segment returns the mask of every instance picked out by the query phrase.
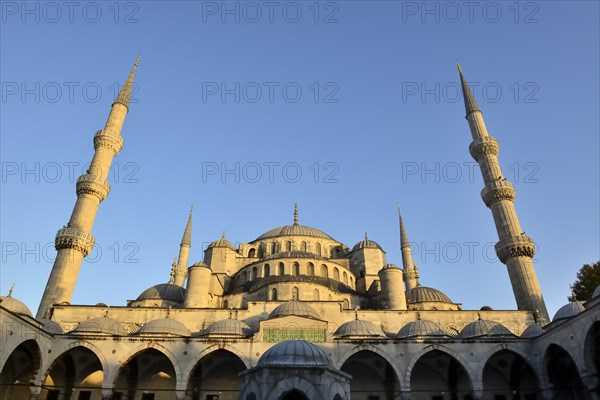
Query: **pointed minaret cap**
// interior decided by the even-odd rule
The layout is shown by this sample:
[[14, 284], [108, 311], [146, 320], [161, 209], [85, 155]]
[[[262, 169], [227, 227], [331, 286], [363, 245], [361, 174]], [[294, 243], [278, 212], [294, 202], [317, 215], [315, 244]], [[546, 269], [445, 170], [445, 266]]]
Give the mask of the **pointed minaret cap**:
[[189, 215], [185, 230], [182, 238], [181, 245], [182, 246], [186, 246], [191, 247], [191, 243], [192, 223], [192, 216], [194, 205], [195, 204], [192, 204]]
[[481, 112], [468, 85], [464, 77], [460, 63], [459, 63], [457, 59], [457, 67], [460, 76], [464, 102], [465, 106], [466, 114], [465, 119], [472, 113], [476, 111]]
[[398, 210], [399, 220], [400, 224], [401, 248], [405, 248], [410, 247], [409, 245], [408, 238], [401, 213], [400, 205], [398, 204], [397, 208]]
[[294, 225], [298, 225], [298, 205], [296, 202], [294, 205]]
[[133, 89], [134, 79], [135, 73], [140, 59], [140, 55], [138, 55], [135, 62], [133, 67], [127, 79], [116, 98], [113, 104], [118, 103], [123, 105], [129, 109], [129, 105]]

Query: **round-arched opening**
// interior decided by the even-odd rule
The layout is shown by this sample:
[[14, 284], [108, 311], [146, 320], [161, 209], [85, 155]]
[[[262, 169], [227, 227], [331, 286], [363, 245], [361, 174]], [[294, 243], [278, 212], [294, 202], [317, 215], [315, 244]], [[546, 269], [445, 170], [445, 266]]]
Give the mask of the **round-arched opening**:
[[412, 370], [410, 381], [411, 395], [411, 400], [454, 399], [472, 398], [472, 383], [465, 368], [452, 356], [442, 351], [434, 350], [425, 354], [417, 361]]
[[309, 400], [307, 396], [302, 392], [300, 390], [294, 389], [292, 390], [284, 393], [280, 396], [279, 400]]
[[59, 356], [52, 364], [46, 373], [40, 398], [48, 400], [53, 399], [83, 399], [97, 397], [101, 397], [101, 388], [104, 377], [104, 374], [101, 363], [97, 355], [92, 350], [79, 346], [68, 350]]
[[531, 366], [518, 354], [509, 350], [502, 350], [493, 354], [487, 361], [483, 370], [483, 385], [485, 394], [491, 398], [511, 398], [536, 399], [539, 388], [539, 380]]
[[188, 383], [186, 399], [197, 400], [203, 400], [213, 398], [210, 396], [217, 396], [218, 399], [238, 399], [240, 391], [240, 379], [238, 375], [247, 368], [238, 356], [226, 350], [221, 349], [211, 353], [202, 358], [196, 365], [192, 371]]
[[586, 336], [584, 347], [584, 359], [587, 367], [589, 371], [595, 371], [596, 375], [600, 375], [600, 322], [595, 322], [590, 328]]
[[350, 398], [366, 399], [370, 398], [391, 399], [400, 397], [400, 383], [392, 366], [381, 356], [373, 352], [366, 350], [362, 350], [349, 357], [344, 363], [341, 368], [341, 370], [353, 376], [350, 382]]
[[586, 399], [586, 390], [583, 384], [576, 365], [568, 352], [561, 347], [555, 344], [551, 344], [547, 349], [544, 358], [545, 368], [548, 378], [549, 383], [552, 385], [553, 399]]
[[41, 353], [38, 344], [32, 339], [22, 343], [13, 350], [4, 365], [0, 373], [0, 399], [24, 399], [29, 398], [29, 383], [36, 375], [39, 369], [41, 361]]
[[136, 395], [141, 394], [141, 399], [148, 399], [175, 398], [176, 377], [174, 366], [166, 355], [155, 349], [150, 348], [142, 351], [130, 359], [120, 371], [116, 380], [114, 392], [117, 398], [137, 399]]

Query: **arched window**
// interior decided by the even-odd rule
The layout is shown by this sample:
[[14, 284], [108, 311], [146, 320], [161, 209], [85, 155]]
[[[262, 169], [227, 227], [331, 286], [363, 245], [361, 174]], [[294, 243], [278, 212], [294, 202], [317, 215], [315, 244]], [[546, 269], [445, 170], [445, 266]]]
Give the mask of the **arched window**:
[[348, 276], [346, 272], [344, 270], [342, 277], [343, 275], [343, 282], [346, 284], [348, 284]]
[[275, 242], [274, 241], [271, 245], [271, 253], [274, 254], [277, 252], [277, 243]]
[[347, 310], [350, 309], [350, 304], [348, 300], [349, 299], [344, 299], [343, 302], [343, 308]]
[[252, 281], [257, 279], [258, 271], [257, 267], [253, 267], [251, 271], [251, 275], [250, 280]]
[[328, 267], [324, 264], [322, 264], [321, 267], [321, 276], [327, 278], [328, 278]]
[[314, 289], [313, 292], [313, 300], [317, 301], [320, 300], [320, 295], [318, 290], [316, 289]]
[[293, 265], [293, 274], [297, 276], [300, 275], [300, 267], [299, 263], [295, 262]]
[[321, 255], [321, 245], [320, 243], [316, 243], [315, 246], [315, 254], [319, 255], [320, 257]]
[[273, 288], [271, 291], [271, 299], [272, 301], [276, 301], [278, 296], [278, 292], [276, 288]]
[[228, 308], [228, 302], [229, 301], [225, 300], [223, 302], [223, 308], [226, 309]]
[[258, 253], [258, 257], [260, 258], [264, 257], [265, 247], [263, 243], [261, 243], [259, 244]]
[[329, 293], [328, 300], [330, 301], [334, 300], [333, 299], [332, 295], [330, 294]]
[[350, 287], [353, 288], [354, 286], [354, 281], [352, 276], [349, 277], [350, 283]]
[[292, 243], [291, 241], [287, 241], [286, 244], [286, 251], [292, 251]]
[[299, 289], [296, 287], [294, 287], [292, 291], [292, 300], [299, 300]]
[[310, 262], [309, 262], [307, 266], [307, 275], [312, 276], [316, 275], [315, 274], [314, 264]]
[[307, 244], [304, 240], [301, 244], [301, 251], [306, 252], [307, 250]]
[[278, 266], [278, 275], [281, 276], [285, 275], [285, 267], [283, 263], [279, 263]]
[[249, 250], [248, 257], [251, 258], [255, 258], [256, 254], [256, 249], [253, 248]]
[[336, 267], [334, 267], [333, 274], [333, 278], [337, 281], [341, 280], [340, 279], [339, 269]]
[[265, 277], [269, 277], [270, 275], [270, 266], [269, 264], [265, 264], [264, 267], [264, 271], [263, 276]]

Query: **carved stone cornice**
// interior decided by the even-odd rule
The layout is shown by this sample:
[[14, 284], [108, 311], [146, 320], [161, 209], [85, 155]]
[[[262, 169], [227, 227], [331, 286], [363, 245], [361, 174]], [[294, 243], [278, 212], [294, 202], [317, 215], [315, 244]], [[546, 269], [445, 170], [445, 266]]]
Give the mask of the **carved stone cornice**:
[[95, 195], [99, 200], [100, 203], [106, 198], [110, 190], [110, 185], [108, 181], [100, 182], [95, 175], [88, 174], [84, 174], [77, 179], [76, 186], [76, 192], [78, 196], [81, 194], [88, 194]]
[[103, 147], [112, 150], [115, 156], [122, 149], [123, 145], [123, 139], [121, 135], [117, 132], [113, 130], [107, 129], [103, 129], [96, 132], [94, 136], [94, 148]]
[[509, 182], [505, 180], [500, 179], [489, 183], [483, 188], [481, 192], [481, 196], [484, 202], [489, 209], [492, 204], [499, 201], [504, 200], [514, 201], [515, 197], [515, 190], [513, 185]]
[[511, 238], [499, 241], [495, 246], [495, 250], [498, 257], [502, 263], [506, 263], [506, 260], [513, 257], [523, 256], [533, 258], [535, 251], [535, 244], [532, 238], [522, 233], [521, 235], [512, 237]]
[[479, 162], [481, 158], [485, 155], [493, 155], [497, 156], [499, 153], [499, 145], [495, 137], [487, 136], [476, 142], [472, 142], [469, 146], [469, 152], [474, 159]]
[[84, 257], [88, 255], [94, 246], [95, 240], [93, 236], [75, 227], [69, 227], [58, 230], [55, 240], [55, 249], [58, 250], [66, 248], [77, 250], [83, 253]]

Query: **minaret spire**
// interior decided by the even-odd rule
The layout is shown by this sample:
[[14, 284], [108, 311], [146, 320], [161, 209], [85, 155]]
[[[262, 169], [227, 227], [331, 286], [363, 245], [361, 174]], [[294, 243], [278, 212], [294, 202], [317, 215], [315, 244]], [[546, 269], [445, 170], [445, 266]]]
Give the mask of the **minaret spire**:
[[192, 224], [192, 215], [194, 207], [194, 204], [192, 204], [189, 214], [186, 226], [182, 237], [178, 259], [178, 261], [176, 265], [173, 283], [179, 286], [183, 286], [187, 277], [188, 271], [187, 265], [189, 256], [189, 252], [191, 248]]
[[298, 205], [299, 204], [295, 203], [294, 208], [294, 225], [298, 225]]
[[497, 140], [489, 135], [481, 112], [475, 101], [459, 65], [458, 68], [465, 101], [466, 117], [468, 121], [473, 140], [469, 147], [470, 154], [479, 164], [485, 186], [481, 192], [481, 196], [485, 204], [491, 210], [499, 238], [499, 242], [495, 246], [497, 256], [507, 267], [517, 305], [519, 310], [538, 311], [542, 319], [549, 321], [549, 317], [533, 265], [532, 260], [535, 250], [533, 239], [526, 235], [521, 227], [514, 207], [515, 191], [513, 185], [504, 178], [498, 161], [499, 147]]
[[107, 180], [113, 158], [122, 150], [123, 142], [121, 131], [127, 112], [133, 86], [134, 76], [139, 60], [139, 55], [127, 80], [112, 106], [106, 123], [103, 129], [95, 133], [94, 140], [94, 155], [86, 173], [78, 178], [76, 185], [77, 199], [68, 224], [57, 232], [55, 243], [57, 255], [37, 313], [37, 318], [45, 317], [55, 304], [70, 303], [83, 258], [93, 249], [95, 240], [91, 233], [94, 221], [100, 204], [106, 197], [110, 190], [110, 185]]
[[407, 291], [417, 286], [418, 278], [418, 274], [417, 270], [413, 267], [413, 263], [411, 251], [401, 212], [400, 206], [398, 203], [397, 209], [399, 218], [400, 234], [400, 244], [401, 248], [402, 260], [404, 272], [404, 278]]

